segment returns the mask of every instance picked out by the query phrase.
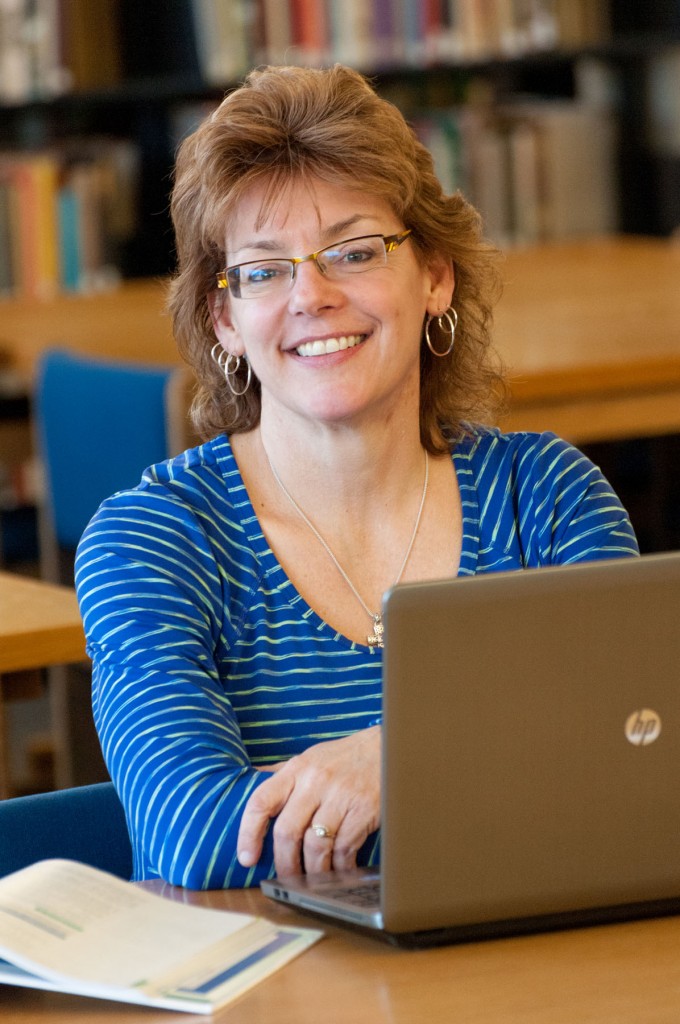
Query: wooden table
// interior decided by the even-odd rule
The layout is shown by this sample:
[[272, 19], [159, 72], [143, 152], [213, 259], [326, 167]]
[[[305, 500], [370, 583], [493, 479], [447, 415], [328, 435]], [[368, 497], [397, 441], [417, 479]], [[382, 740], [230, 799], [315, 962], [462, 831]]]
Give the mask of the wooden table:
[[4, 705], [5, 690], [20, 696], [23, 689], [30, 697], [29, 676], [13, 675], [58, 664], [80, 661], [85, 657], [85, 639], [75, 593], [71, 588], [59, 586], [16, 574], [0, 572], [0, 676], [5, 676], [0, 681], [0, 799], [9, 794], [8, 739]]
[[[586, 1021], [622, 1024], [677, 1024], [680, 1001], [680, 917], [415, 951], [400, 950], [344, 929], [324, 926], [327, 935], [318, 944], [225, 1009], [218, 1019], [226, 1024], [484, 1024], [579, 1024]], [[98, 1024], [148, 1024], [196, 1022], [207, 1018], [55, 994], [0, 987], [0, 1019], [8, 1024]], [[153, 883], [149, 887], [172, 897], [204, 905], [264, 915], [281, 923], [310, 925], [313, 920], [271, 903], [258, 892], [190, 893]]]
[[7, 572], [0, 572], [0, 673], [14, 672], [81, 660], [86, 655], [83, 628], [74, 589]]
[[510, 370], [513, 400], [504, 426], [517, 429], [549, 429], [577, 443], [680, 432], [680, 244], [644, 238], [626, 237], [607, 240], [576, 241], [510, 251], [505, 264], [505, 291], [497, 310], [495, 335], [497, 347]]

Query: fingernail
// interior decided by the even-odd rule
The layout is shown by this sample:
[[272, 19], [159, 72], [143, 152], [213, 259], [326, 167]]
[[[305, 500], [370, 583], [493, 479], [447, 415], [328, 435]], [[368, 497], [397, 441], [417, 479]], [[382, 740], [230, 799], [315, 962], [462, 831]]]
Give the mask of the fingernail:
[[238, 852], [237, 857], [240, 864], [244, 867], [251, 867], [256, 863], [256, 859], [252, 852], [248, 850], [243, 850]]

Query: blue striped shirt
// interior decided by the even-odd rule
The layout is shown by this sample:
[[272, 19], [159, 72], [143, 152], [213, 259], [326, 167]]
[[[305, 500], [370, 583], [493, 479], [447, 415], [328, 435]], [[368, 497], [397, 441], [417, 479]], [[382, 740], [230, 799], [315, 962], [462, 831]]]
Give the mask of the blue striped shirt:
[[[133, 842], [135, 879], [158, 877], [190, 889], [255, 885], [273, 870], [271, 828], [258, 866], [243, 869], [236, 860], [236, 839], [242, 810], [250, 794], [268, 775], [255, 770], [291, 756], [320, 741], [343, 737], [379, 719], [381, 707], [381, 652], [353, 642], [329, 627], [300, 596], [269, 548], [241, 478], [228, 438], [221, 436], [172, 460], [148, 468], [138, 488], [116, 494], [102, 505], [81, 539], [76, 564], [76, 582], [93, 668], [93, 709], [105, 759], [124, 805]], [[580, 452], [551, 434], [509, 434], [479, 428], [458, 444], [452, 456], [462, 498], [463, 540], [459, 576], [636, 554], [638, 549], [629, 519], [602, 475]], [[362, 863], [374, 863], [379, 856], [379, 834], [373, 835], [361, 850]]]

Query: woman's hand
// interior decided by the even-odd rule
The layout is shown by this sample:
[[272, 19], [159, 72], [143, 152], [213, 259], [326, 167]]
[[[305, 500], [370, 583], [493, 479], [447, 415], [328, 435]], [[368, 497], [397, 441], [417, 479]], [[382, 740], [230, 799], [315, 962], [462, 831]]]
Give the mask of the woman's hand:
[[[275, 871], [280, 875], [323, 872], [332, 869], [347, 869], [355, 866], [357, 853], [367, 837], [379, 827], [380, 815], [381, 727], [375, 726], [342, 739], [317, 744], [287, 761], [266, 769], [275, 773], [255, 790], [246, 805], [240, 826], [237, 848], [239, 861], [244, 866], [252, 866], [260, 857], [264, 838], [271, 818], [278, 817], [273, 827]], [[317, 836], [311, 828], [313, 824], [326, 826], [331, 836]]]

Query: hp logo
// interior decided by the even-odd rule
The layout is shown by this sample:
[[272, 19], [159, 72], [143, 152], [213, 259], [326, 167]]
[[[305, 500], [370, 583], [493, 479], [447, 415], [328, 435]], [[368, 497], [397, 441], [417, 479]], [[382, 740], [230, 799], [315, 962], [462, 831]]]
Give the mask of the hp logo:
[[644, 708], [631, 713], [625, 722], [625, 734], [628, 741], [632, 744], [638, 746], [645, 746], [651, 744], [659, 737], [661, 730], [661, 720], [659, 715], [651, 709]]

